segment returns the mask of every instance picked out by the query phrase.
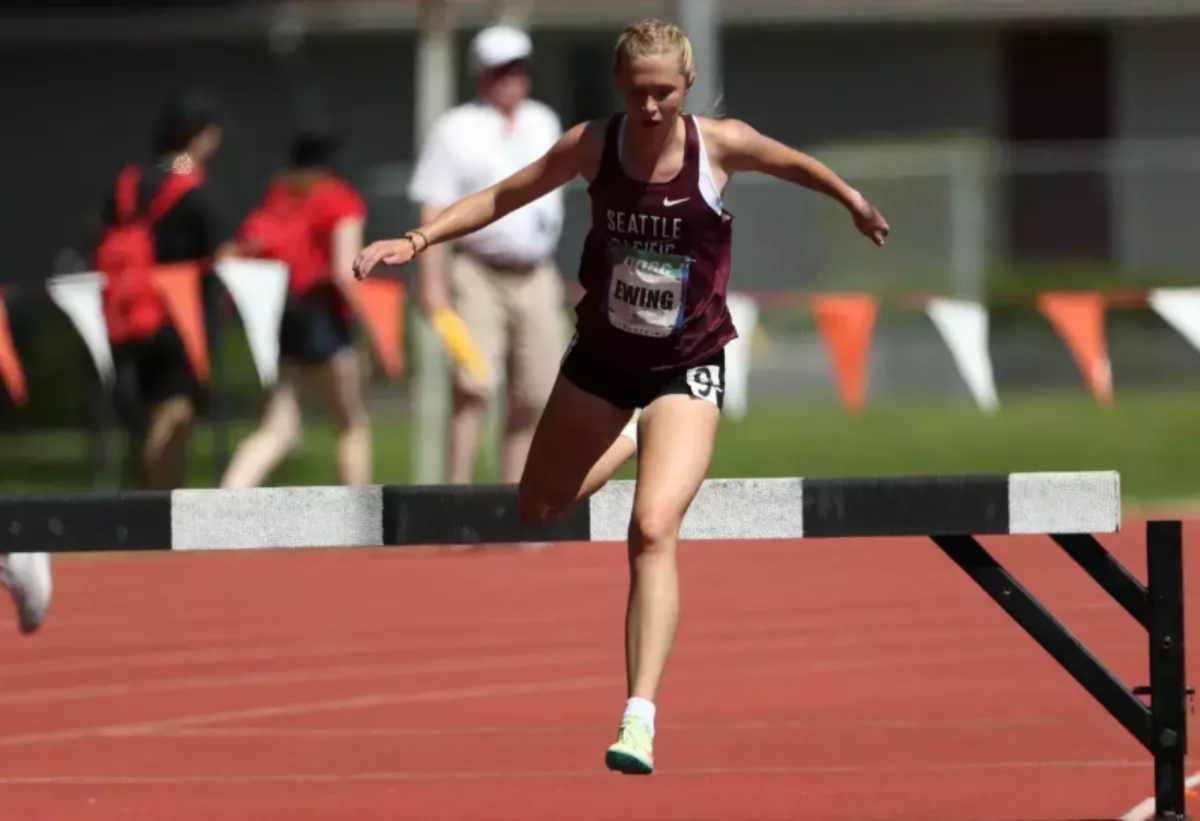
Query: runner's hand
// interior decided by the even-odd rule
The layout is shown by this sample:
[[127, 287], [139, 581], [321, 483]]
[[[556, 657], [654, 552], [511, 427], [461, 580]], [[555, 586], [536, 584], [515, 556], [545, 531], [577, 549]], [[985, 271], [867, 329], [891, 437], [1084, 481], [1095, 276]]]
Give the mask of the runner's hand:
[[369, 276], [373, 269], [380, 264], [396, 266], [404, 265], [414, 257], [416, 249], [412, 241], [406, 237], [401, 239], [376, 241], [362, 250], [355, 259], [353, 269], [356, 279], [362, 280]]
[[852, 210], [855, 226], [862, 234], [872, 240], [877, 246], [884, 246], [890, 231], [890, 227], [887, 221], [873, 205], [860, 195]]

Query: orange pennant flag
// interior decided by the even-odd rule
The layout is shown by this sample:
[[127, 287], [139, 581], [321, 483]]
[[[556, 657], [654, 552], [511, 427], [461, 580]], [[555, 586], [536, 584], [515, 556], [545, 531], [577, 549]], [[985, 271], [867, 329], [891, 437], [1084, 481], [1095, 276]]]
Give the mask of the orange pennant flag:
[[201, 270], [200, 265], [189, 263], [157, 266], [154, 272], [155, 285], [164, 299], [168, 313], [179, 333], [195, 374], [202, 381], [208, 381], [210, 374], [210, 365], [204, 319], [203, 303], [200, 280]]
[[1051, 292], [1038, 295], [1037, 308], [1044, 315], [1067, 345], [1091, 392], [1098, 402], [1107, 406], [1113, 403], [1113, 391], [1111, 365], [1107, 350], [1104, 321], [1105, 301], [1102, 294], [1095, 292], [1067, 293]]
[[10, 396], [16, 405], [21, 406], [26, 404], [28, 397], [26, 379], [11, 334], [6, 310], [2, 295], [0, 293], [0, 376], [3, 380]]
[[860, 412], [865, 402], [869, 378], [869, 357], [872, 337], [878, 311], [878, 300], [870, 294], [854, 294], [818, 295], [812, 298], [811, 304], [817, 325], [833, 361], [834, 374], [843, 403], [853, 412]]
[[357, 296], [355, 307], [372, 341], [372, 345], [389, 377], [395, 379], [403, 373], [405, 363], [403, 342], [405, 299], [405, 283], [399, 279], [378, 278], [364, 280], [357, 283]]

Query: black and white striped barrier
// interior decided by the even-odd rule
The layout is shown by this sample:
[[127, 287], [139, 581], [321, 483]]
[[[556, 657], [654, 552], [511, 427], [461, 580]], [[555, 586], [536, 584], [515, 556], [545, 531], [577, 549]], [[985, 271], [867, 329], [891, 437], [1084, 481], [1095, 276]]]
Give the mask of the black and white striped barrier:
[[[152, 550], [228, 550], [504, 543], [530, 541], [623, 541], [627, 534], [634, 492], [633, 481], [613, 481], [555, 525], [529, 528], [518, 522], [514, 487], [396, 486], [212, 489], [110, 494], [0, 495], [0, 550], [16, 552], [62, 552]], [[712, 479], [703, 484], [683, 523], [682, 539], [783, 539], [888, 536], [1111, 533], [1120, 529], [1120, 476], [1112, 471], [929, 477]]]

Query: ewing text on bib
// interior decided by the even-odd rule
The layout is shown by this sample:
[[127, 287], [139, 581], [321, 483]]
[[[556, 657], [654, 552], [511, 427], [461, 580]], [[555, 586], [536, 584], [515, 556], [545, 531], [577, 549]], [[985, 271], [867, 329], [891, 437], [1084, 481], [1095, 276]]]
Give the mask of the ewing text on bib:
[[613, 241], [610, 246], [611, 273], [607, 294], [607, 312], [610, 323], [623, 331], [643, 336], [663, 338], [678, 332], [683, 328], [684, 314], [683, 310], [690, 260], [686, 257], [638, 249], [626, 243]]

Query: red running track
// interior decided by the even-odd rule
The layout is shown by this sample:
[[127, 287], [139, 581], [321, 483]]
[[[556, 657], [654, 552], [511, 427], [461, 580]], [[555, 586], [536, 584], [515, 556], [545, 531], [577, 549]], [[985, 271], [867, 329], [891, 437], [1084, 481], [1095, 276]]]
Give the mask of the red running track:
[[[683, 553], [684, 617], [659, 706], [658, 772], [648, 779], [617, 776], [602, 767], [624, 700], [622, 630], [626, 569], [619, 545], [570, 545], [539, 553], [373, 550], [75, 557], [58, 559], [55, 609], [43, 634], [22, 640], [5, 611], [0, 627], [0, 817], [25, 821], [347, 821], [651, 821], [771, 821], [775, 819], [968, 821], [1120, 817], [1151, 793], [1149, 755], [927, 539], [778, 543], [689, 543]], [[1144, 632], [1046, 538], [999, 538], [983, 542], [1128, 684], [1148, 683]], [[1124, 536], [1102, 539], [1132, 571], [1144, 578], [1143, 527], [1132, 522]], [[1189, 670], [1196, 670], [1200, 607], [1189, 609]], [[1200, 562], [1186, 561], [1188, 590], [1200, 587]]]

